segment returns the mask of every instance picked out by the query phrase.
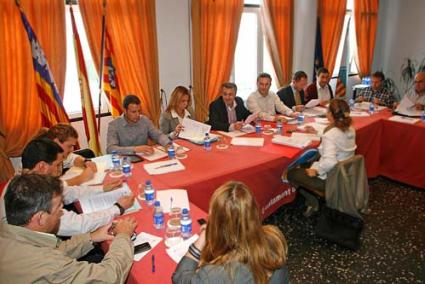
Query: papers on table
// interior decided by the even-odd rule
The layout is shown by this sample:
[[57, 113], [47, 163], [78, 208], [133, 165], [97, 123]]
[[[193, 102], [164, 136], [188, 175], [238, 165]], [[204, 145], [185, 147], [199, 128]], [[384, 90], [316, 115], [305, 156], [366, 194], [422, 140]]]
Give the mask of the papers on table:
[[397, 105], [396, 112], [403, 115], [412, 116], [421, 116], [423, 112], [422, 110], [416, 110], [415, 108], [415, 104], [406, 96], [405, 95], [398, 106]]
[[[186, 152], [190, 151], [190, 149], [186, 147], [180, 145], [174, 142], [173, 143], [175, 150], [177, 150], [178, 148], [179, 151]], [[161, 146], [157, 145], [159, 146], [154, 147], [164, 152], [166, 152], [166, 151], [165, 147]]]
[[149, 175], [155, 175], [168, 173], [173, 172], [180, 171], [185, 169], [184, 165], [178, 160], [166, 160], [168, 161], [153, 162], [155, 163], [145, 164], [143, 166], [144, 168]]
[[350, 114], [351, 117], [367, 117], [371, 115], [367, 112], [363, 111], [351, 111]]
[[[104, 162], [96, 162], [97, 171], [92, 179], [83, 183], [83, 185], [87, 185], [102, 184], [106, 174], [105, 169], [106, 171], [109, 167], [108, 163], [106, 161]], [[67, 180], [74, 177], [79, 175], [83, 172], [83, 168], [72, 166], [62, 177], [62, 179]]]
[[180, 261], [187, 252], [189, 248], [190, 245], [196, 241], [199, 237], [196, 233], [192, 237], [182, 242], [167, 249], [166, 250], [167, 254], [177, 263], [181, 262]]
[[299, 139], [309, 139], [313, 141], [320, 141], [320, 139], [321, 139], [319, 134], [305, 133], [297, 132], [293, 132], [291, 136], [292, 138]]
[[254, 113], [250, 115], [246, 118], [244, 122], [245, 124], [249, 124], [253, 121], [258, 117], [258, 112]]
[[318, 106], [320, 101], [319, 99], [314, 99], [310, 100], [306, 105], [305, 103], [305, 108], [312, 108]]
[[393, 121], [402, 122], [400, 123], [414, 124], [421, 120], [417, 118], [406, 117], [404, 116], [395, 115], [391, 117], [390, 116], [389, 120]]
[[[370, 102], [366, 102], [364, 101], [360, 103], [356, 103], [354, 107], [362, 110], [368, 111], [371, 103]], [[377, 106], [376, 108], [375, 106], [375, 111], [380, 111], [386, 108], [387, 107], [381, 106]]]
[[142, 153], [135, 153], [140, 156], [141, 156], [145, 159], [149, 161], [153, 161], [161, 159], [168, 156], [168, 154], [164, 151], [162, 151], [158, 149], [155, 147], [153, 147], [154, 151], [154, 153], [150, 155], [149, 155]]
[[219, 133], [226, 136], [234, 138], [235, 137], [243, 136], [243, 135], [247, 134], [247, 133], [237, 130], [228, 132], [222, 131], [218, 131], [218, 133]]
[[298, 148], [303, 148], [309, 145], [312, 141], [312, 139], [308, 137], [304, 136], [292, 137], [277, 135], [276, 134], [272, 140], [273, 143]]
[[163, 207], [164, 213], [169, 213], [171, 208], [173, 207], [186, 208], [190, 210], [189, 202], [188, 198], [187, 191], [183, 189], [170, 189], [168, 190], [158, 190], [156, 193], [156, 200], [160, 201], [161, 206]]
[[311, 108], [303, 110], [303, 114], [308, 117], [313, 117], [318, 116], [325, 115], [327, 110], [326, 108], [316, 106], [316, 107]]
[[314, 128], [318, 133], [318, 135], [322, 135], [324, 131], [324, 130], [327, 126], [327, 125], [314, 122], [312, 123], [306, 123], [303, 125], [298, 127], [297, 129], [305, 131], [306, 127], [306, 126], [310, 126]]
[[245, 124], [241, 129], [242, 132], [247, 133], [251, 133], [255, 132], [255, 127], [249, 124]]
[[[124, 183], [121, 188], [116, 189], [112, 191], [89, 196], [86, 196], [79, 199], [82, 210], [85, 213], [90, 213], [99, 211], [107, 209], [113, 206], [118, 200], [120, 198], [125, 195], [130, 195], [131, 191], [126, 183]], [[124, 213], [128, 213], [139, 210], [141, 207], [139, 203], [135, 199], [133, 206], [127, 209]]]
[[179, 138], [190, 140], [194, 140], [196, 141], [203, 140], [205, 136], [205, 133], [209, 133], [211, 128], [211, 126], [194, 120], [188, 118], [184, 118], [182, 122], [183, 127], [184, 127], [182, 131], [179, 134]]
[[329, 120], [326, 118], [315, 118], [315, 122], [321, 124], [327, 125], [329, 124]]
[[[147, 242], [149, 243], [152, 249], [160, 242], [161, 242], [162, 238], [157, 236], [152, 235], [144, 232], [141, 232], [137, 237], [135, 241], [133, 242], [134, 246]], [[150, 250], [143, 252], [134, 255], [134, 261], [140, 261], [144, 256], [150, 252]]]
[[262, 147], [264, 144], [264, 138], [260, 138], [238, 137], [234, 137], [231, 142], [232, 145], [243, 146], [249, 146]]

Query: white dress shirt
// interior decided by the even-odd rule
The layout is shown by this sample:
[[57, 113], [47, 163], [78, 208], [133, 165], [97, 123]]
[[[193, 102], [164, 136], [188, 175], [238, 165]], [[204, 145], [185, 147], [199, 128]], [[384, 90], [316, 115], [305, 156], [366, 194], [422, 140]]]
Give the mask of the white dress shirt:
[[331, 98], [329, 87], [329, 86], [327, 83], [324, 88], [321, 87], [317, 81], [316, 84], [318, 96], [319, 101], [323, 101], [330, 100]]
[[336, 127], [333, 128], [324, 133], [322, 137], [322, 141], [318, 148], [319, 152], [321, 156], [320, 159], [312, 164], [311, 168], [318, 170], [318, 177], [322, 179], [327, 179], [327, 173], [340, 161], [345, 160], [354, 156], [356, 147], [355, 136], [355, 131], [353, 127], [350, 127], [347, 131], [343, 131]]
[[286, 106], [274, 92], [270, 91], [267, 96], [263, 96], [257, 91], [250, 94], [247, 100], [247, 106], [248, 110], [252, 113], [258, 113], [259, 117], [264, 120], [273, 121], [276, 114], [276, 111], [280, 113], [289, 116], [294, 112]]

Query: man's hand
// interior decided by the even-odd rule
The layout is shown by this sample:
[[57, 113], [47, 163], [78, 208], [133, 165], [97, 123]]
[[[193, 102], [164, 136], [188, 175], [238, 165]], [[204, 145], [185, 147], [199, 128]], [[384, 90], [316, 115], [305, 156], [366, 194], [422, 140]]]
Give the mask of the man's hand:
[[116, 222], [113, 231], [115, 235], [120, 234], [124, 234], [129, 236], [127, 237], [131, 237], [137, 225], [137, 221], [133, 218], [124, 218], [126, 219], [121, 219]]
[[376, 105], [380, 105], [380, 102], [378, 98], [374, 98], [373, 101], [374, 104]]
[[90, 180], [94, 177], [95, 171], [94, 172], [92, 168], [85, 168], [81, 174], [79, 176], [80, 180], [80, 184]]
[[243, 126], [243, 122], [236, 122], [232, 124], [234, 125], [233, 126], [234, 130], [240, 130]]
[[295, 109], [297, 112], [302, 112], [304, 109], [304, 105], [297, 105], [296, 104]]
[[97, 166], [95, 162], [89, 161], [85, 161], [84, 164], [86, 168], [91, 168], [93, 172], [97, 172]]
[[181, 131], [185, 130], [184, 129], [184, 126], [182, 124], [178, 124], [175, 129], [174, 131], [177, 136]]
[[138, 153], [142, 153], [148, 155], [152, 155], [154, 152], [154, 150], [152, 146], [144, 145], [140, 145], [142, 146], [138, 146], [134, 147], [134, 152]]
[[123, 181], [122, 179], [117, 179], [110, 181], [104, 184], [103, 186], [103, 190], [104, 192], [108, 192], [114, 190], [118, 188], [122, 185]]
[[105, 225], [90, 233], [90, 237], [93, 242], [101, 242], [107, 240], [113, 240], [114, 237], [108, 233], [109, 230], [112, 224], [113, 223], [108, 223], [110, 224]]
[[207, 224], [203, 224], [200, 229], [199, 238], [195, 241], [194, 245], [201, 251], [202, 251], [204, 247], [206, 242], [205, 238], [206, 234], [206, 228]]
[[357, 102], [363, 102], [364, 99], [363, 96], [358, 96], [356, 99]]
[[122, 196], [122, 197], [118, 199], [117, 203], [119, 203], [121, 207], [125, 208], [123, 209], [127, 209], [129, 208], [133, 205], [135, 197], [134, 194], [130, 194], [132, 195], [128, 195]]
[[306, 168], [306, 172], [309, 177], [314, 177], [318, 175], [318, 174], [317, 170], [312, 168], [308, 168], [307, 170]]
[[425, 106], [425, 105], [419, 104], [421, 103], [416, 103], [415, 106], [416, 110], [424, 110]]

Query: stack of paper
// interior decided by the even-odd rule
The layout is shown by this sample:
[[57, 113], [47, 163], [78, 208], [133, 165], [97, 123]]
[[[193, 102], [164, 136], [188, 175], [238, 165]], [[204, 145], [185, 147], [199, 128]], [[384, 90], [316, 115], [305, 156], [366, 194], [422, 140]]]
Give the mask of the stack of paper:
[[[360, 102], [362, 103], [357, 103], [355, 104], [355, 108], [361, 109], [367, 111], [368, 111], [371, 103], [369, 102]], [[384, 109], [386, 109], [386, 107], [382, 106], [377, 106], [376, 108], [375, 106], [375, 111], [380, 111]]]
[[[96, 163], [97, 171], [92, 179], [83, 183], [83, 185], [87, 185], [102, 184], [106, 174], [106, 171], [109, 167], [107, 161], [102, 161], [104, 162], [94, 162]], [[79, 175], [83, 172], [83, 168], [73, 166], [64, 174], [62, 178], [65, 180], [72, 178]]]
[[313, 141], [320, 141], [321, 139], [320, 135], [316, 134], [307, 133], [293, 132], [291, 136], [292, 138], [299, 139], [307, 139], [305, 140], [311, 139]]
[[320, 100], [318, 99], [314, 99], [310, 100], [306, 105], [305, 103], [305, 108], [313, 108], [319, 105]]
[[142, 153], [135, 153], [140, 156], [141, 156], [145, 159], [149, 161], [152, 161], [161, 159], [166, 157], [169, 155], [164, 151], [160, 150], [155, 147], [154, 148], [154, 153], [150, 155], [149, 155]]
[[183, 164], [178, 160], [168, 160], [166, 161], [156, 162], [148, 164], [143, 164], [144, 168], [148, 174], [153, 175], [163, 174], [178, 171], [184, 170], [185, 168]]
[[187, 191], [183, 189], [170, 189], [168, 190], [158, 190], [156, 193], [156, 200], [160, 201], [161, 206], [163, 207], [164, 213], [169, 213], [171, 208], [175, 207], [182, 208], [180, 209], [186, 208], [190, 210], [189, 202], [188, 198]]
[[205, 134], [210, 132], [211, 126], [194, 120], [188, 118], [184, 118], [182, 122], [183, 127], [184, 127], [182, 131], [179, 134], [179, 138], [180, 138], [192, 141], [203, 141]]
[[194, 235], [190, 238], [182, 242], [167, 249], [166, 250], [167, 254], [177, 263], [181, 262], [180, 261], [187, 252], [188, 250], [190, 245], [196, 241], [199, 237], [196, 233], [195, 235]]
[[397, 105], [396, 112], [400, 114], [409, 116], [418, 117], [422, 115], [423, 111], [415, 109], [415, 104], [406, 96], [405, 95], [398, 106]]
[[363, 111], [351, 111], [350, 114], [351, 117], [366, 117], [371, 115], [367, 112]]
[[325, 109], [327, 108], [319, 107], [312, 107], [314, 108], [305, 109], [303, 112], [304, 115], [308, 117], [313, 117], [318, 116], [325, 115], [327, 110]]
[[312, 141], [313, 140], [309, 137], [305, 137], [300, 136], [296, 137], [290, 137], [286, 136], [276, 135], [272, 140], [273, 143], [282, 145], [289, 146], [297, 148], [303, 148], [309, 145]]
[[326, 118], [315, 118], [315, 122], [321, 124], [327, 125], [329, 124], [329, 120]]
[[324, 131], [324, 130], [327, 126], [327, 125], [314, 122], [312, 123], [307, 123], [303, 125], [298, 127], [297, 129], [304, 131], [305, 131], [307, 125], [313, 128], [317, 131], [318, 135], [322, 135]]
[[240, 137], [236, 137], [232, 139], [231, 143], [232, 145], [243, 146], [249, 146], [262, 147], [264, 143], [264, 138], [250, 138]]
[[242, 136], [247, 134], [247, 133], [240, 131], [236, 130], [234, 131], [227, 132], [223, 131], [218, 131], [218, 133], [219, 133], [226, 136], [230, 137], [234, 138], [232, 137], [237, 137]]
[[389, 120], [393, 121], [402, 122], [400, 123], [414, 124], [421, 120], [420, 119], [408, 117], [396, 115], [391, 117], [390, 116]]
[[[141, 232], [137, 237], [135, 241], [133, 242], [134, 246], [147, 242], [149, 243], [152, 249], [160, 242], [162, 241], [162, 238], [157, 236], [152, 235], [144, 232]], [[144, 256], [150, 252], [150, 251], [151, 250], [140, 253], [134, 255], [134, 261], [140, 261]]]

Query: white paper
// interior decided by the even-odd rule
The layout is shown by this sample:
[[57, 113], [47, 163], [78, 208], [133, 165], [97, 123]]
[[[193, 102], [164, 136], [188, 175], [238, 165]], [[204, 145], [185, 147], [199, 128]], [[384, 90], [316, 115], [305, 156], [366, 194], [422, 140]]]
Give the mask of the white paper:
[[371, 115], [367, 112], [363, 111], [351, 111], [350, 114], [351, 117], [367, 117]]
[[279, 135], [275, 135], [272, 140], [272, 143], [279, 144], [287, 146], [289, 146], [297, 148], [303, 148], [307, 146], [311, 143], [312, 139], [308, 137], [300, 137], [302, 136], [296, 137], [291, 137]]
[[[79, 199], [82, 211], [85, 213], [90, 213], [99, 211], [107, 209], [113, 206], [121, 197], [125, 195], [129, 195], [132, 193], [127, 184], [123, 183], [122, 187], [109, 192], [101, 193], [95, 195], [87, 196], [83, 197]], [[139, 203], [135, 199], [133, 206], [127, 209], [125, 213], [133, 212], [139, 210], [141, 207]]]
[[178, 244], [167, 249], [166, 250], [167, 254], [177, 263], [181, 262], [180, 261], [188, 251], [190, 245], [196, 241], [199, 237], [196, 233], [192, 237]]
[[416, 110], [415, 108], [415, 104], [406, 96], [405, 95], [398, 106], [397, 105], [396, 111], [397, 113], [409, 116], [421, 116], [423, 112], [422, 110]]
[[318, 106], [320, 101], [318, 100], [320, 99], [314, 99], [310, 100], [306, 105], [305, 103], [305, 108], [312, 108]]
[[408, 124], [414, 124], [421, 120], [417, 118], [406, 117], [404, 116], [395, 115], [391, 117], [390, 116], [389, 120], [394, 121], [395, 121]]
[[[138, 236], [137, 234], [136, 240], [133, 242], [134, 246], [147, 242], [149, 243], [152, 249], [159, 243], [163, 240], [161, 239], [163, 238], [156, 236], [143, 232], [141, 232]], [[148, 251], [142, 252], [134, 255], [134, 261], [140, 261], [144, 256], [150, 252], [150, 250]]]
[[[190, 151], [190, 149], [186, 147], [180, 145], [174, 142], [173, 143], [175, 149], [176, 151], [178, 147], [179, 149], [180, 150], [184, 152], [186, 152]], [[166, 151], [165, 147], [161, 146], [157, 145], [159, 146], [154, 147], [164, 152], [166, 152]]]
[[184, 118], [182, 122], [183, 127], [184, 127], [182, 131], [179, 134], [179, 138], [190, 140], [203, 140], [205, 136], [205, 133], [209, 133], [211, 128], [211, 126], [194, 120], [188, 118]]
[[241, 131], [245, 133], [251, 133], [255, 132], [255, 127], [249, 124], [246, 124], [242, 126]]
[[312, 117], [319, 116], [326, 114], [327, 110], [326, 108], [322, 107], [312, 107], [314, 108], [305, 109], [303, 112], [304, 115], [308, 117]]
[[231, 142], [232, 145], [243, 146], [249, 146], [262, 147], [264, 144], [264, 138], [254, 138], [246, 137], [248, 138], [242, 137], [234, 137]]
[[315, 122], [321, 124], [327, 125], [329, 124], [329, 120], [326, 118], [315, 118]]
[[218, 131], [218, 133], [219, 133], [226, 136], [234, 138], [235, 137], [237, 137], [242, 136], [247, 134], [247, 133], [237, 130], [228, 132], [222, 131]]
[[155, 175], [168, 173], [173, 172], [180, 171], [185, 169], [184, 165], [178, 160], [174, 159], [175, 160], [171, 160], [156, 162], [148, 164], [143, 164], [144, 168], [149, 175]]
[[186, 208], [190, 210], [189, 200], [188, 198], [187, 191], [183, 189], [169, 189], [167, 190], [157, 190], [156, 193], [156, 200], [160, 201], [160, 203], [163, 209], [164, 213], [169, 213], [171, 208], [173, 207]]
[[314, 122], [310, 123], [305, 123], [305, 124], [298, 127], [296, 128], [305, 132], [306, 126], [309, 126], [313, 128], [317, 131], [318, 135], [322, 135], [324, 131], [324, 129], [328, 126], [324, 124], [315, 123], [317, 122]]
[[[367, 111], [368, 111], [371, 103], [370, 102], [366, 102], [364, 101], [360, 103], [356, 103], [355, 106], [355, 108], [361, 109]], [[375, 111], [380, 111], [386, 108], [387, 107], [381, 106], [376, 106], [375, 109]]]
[[153, 146], [154, 152], [154, 153], [150, 155], [149, 155], [142, 153], [135, 153], [138, 155], [149, 161], [153, 161], [161, 159], [168, 156], [169, 155], [165, 152], [158, 149], [154, 147]]
[[244, 122], [245, 124], [249, 124], [253, 121], [258, 117], [258, 112], [254, 113], [250, 115], [246, 118]]
[[320, 141], [321, 139], [320, 135], [319, 134], [305, 133], [297, 132], [293, 132], [291, 136], [292, 138], [299, 139], [311, 139], [313, 141]]
[[[101, 162], [94, 162], [96, 163], [97, 171], [94, 175], [93, 178], [85, 182], [81, 184], [83, 185], [87, 185], [102, 184], [106, 174], [105, 170], [109, 169], [109, 164], [105, 161]], [[72, 166], [62, 177], [63, 180], [67, 180], [74, 177], [79, 175], [83, 172], [83, 168]]]

